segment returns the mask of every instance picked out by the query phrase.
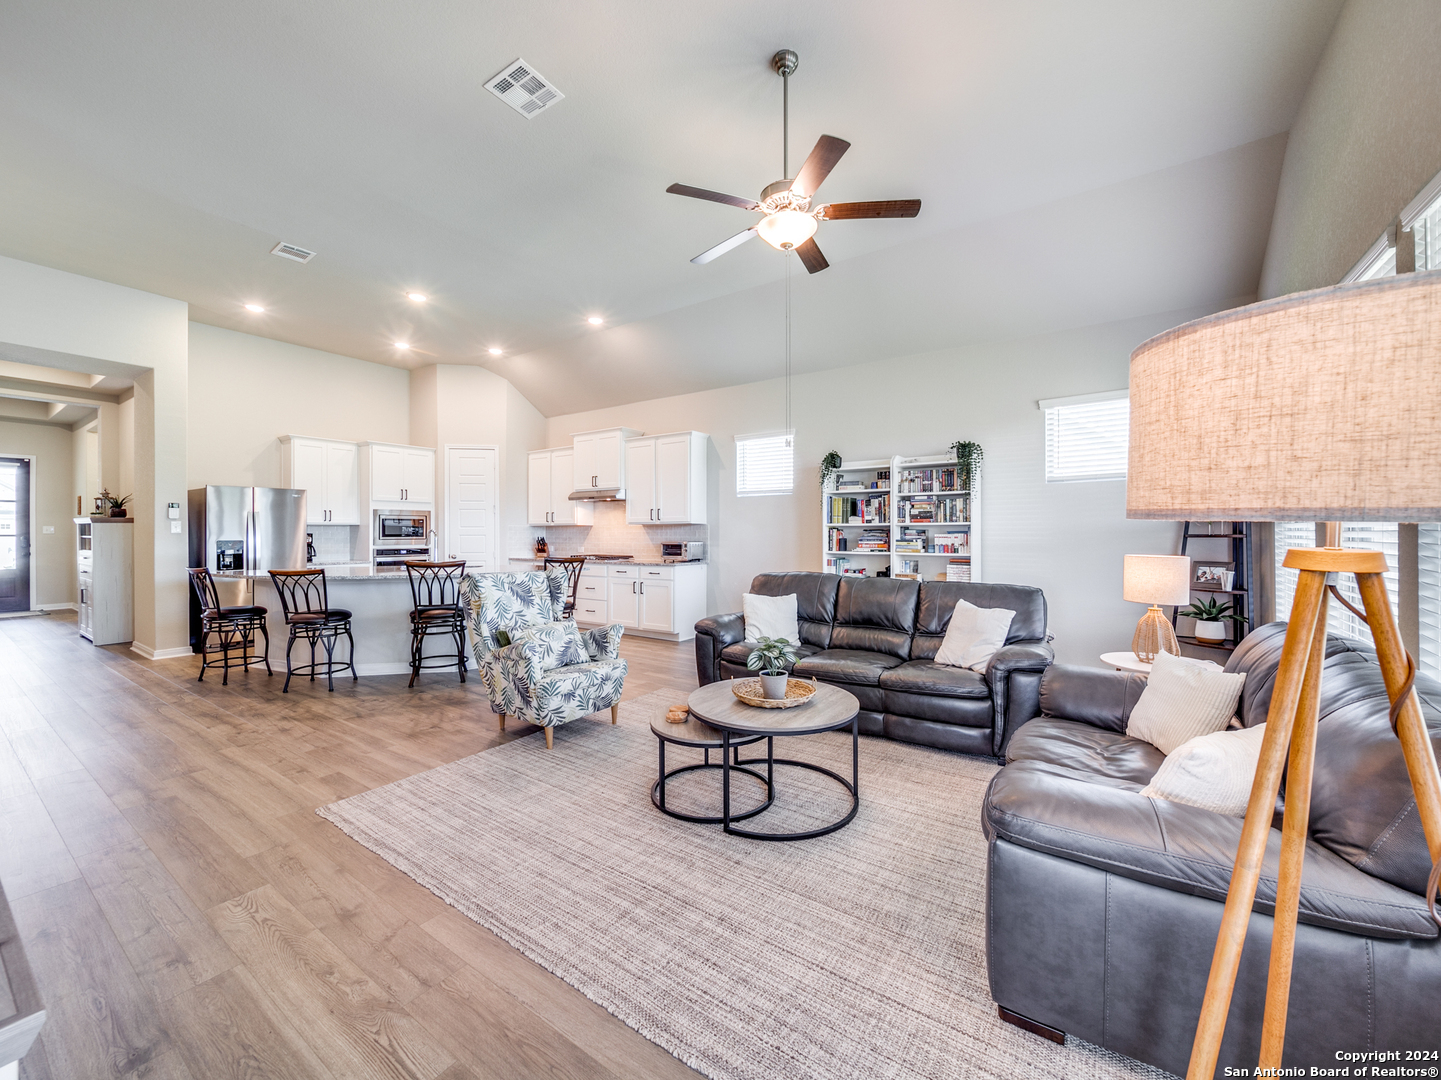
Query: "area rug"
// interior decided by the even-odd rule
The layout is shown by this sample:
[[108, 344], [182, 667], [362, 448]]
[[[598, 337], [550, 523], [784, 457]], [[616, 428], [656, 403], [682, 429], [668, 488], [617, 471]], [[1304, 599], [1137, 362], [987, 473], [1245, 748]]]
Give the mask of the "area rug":
[[[649, 721], [686, 696], [683, 691], [659, 691], [622, 704], [619, 725], [589, 718], [558, 729], [550, 752], [539, 733], [321, 808], [317, 813], [678, 1058], [714, 1080], [921, 1080], [1160, 1077], [1168, 1074], [1074, 1039], [1061, 1047], [1001, 1022], [988, 992], [984, 948], [985, 845], [979, 822], [983, 792], [997, 766], [986, 761], [878, 739], [861, 741], [860, 810], [851, 825], [826, 837], [793, 843], [757, 842], [661, 815], [650, 803], [658, 756]], [[778, 768], [775, 805], [746, 824], [767, 831], [802, 828], [843, 812], [849, 801], [834, 782], [802, 769]], [[834, 734], [777, 741], [777, 755], [804, 758], [850, 775], [850, 736]], [[715, 772], [697, 771], [675, 781], [667, 805], [702, 813], [719, 806]], [[750, 780], [736, 801], [755, 805], [761, 786]], [[699, 759], [671, 751], [667, 767]]]

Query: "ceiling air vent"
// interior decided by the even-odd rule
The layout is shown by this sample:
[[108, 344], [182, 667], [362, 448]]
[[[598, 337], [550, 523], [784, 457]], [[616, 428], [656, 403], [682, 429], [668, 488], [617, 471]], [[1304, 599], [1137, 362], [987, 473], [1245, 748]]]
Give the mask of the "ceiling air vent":
[[565, 96], [536, 72], [533, 67], [521, 58], [517, 58], [488, 81], [486, 88], [528, 119], [552, 106]]
[[271, 254], [303, 263], [310, 261], [316, 253], [292, 244], [282, 242], [277, 244], [271, 250]]

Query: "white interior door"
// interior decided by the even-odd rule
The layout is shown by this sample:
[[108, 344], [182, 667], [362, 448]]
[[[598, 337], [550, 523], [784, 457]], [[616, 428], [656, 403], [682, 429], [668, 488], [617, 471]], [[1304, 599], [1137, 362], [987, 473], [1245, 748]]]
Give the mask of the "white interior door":
[[446, 495], [447, 559], [465, 559], [468, 571], [500, 571], [498, 525], [499, 498], [498, 485], [498, 451], [494, 448], [447, 447], [447, 490]]

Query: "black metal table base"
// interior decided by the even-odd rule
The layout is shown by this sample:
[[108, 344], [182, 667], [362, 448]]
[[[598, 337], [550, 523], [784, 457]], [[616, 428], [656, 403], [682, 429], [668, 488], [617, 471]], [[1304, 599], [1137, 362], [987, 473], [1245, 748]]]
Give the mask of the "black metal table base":
[[[730, 732], [723, 731], [722, 765], [723, 775], [722, 787], [723, 813], [720, 822], [725, 832], [751, 839], [766, 841], [794, 841], [820, 837], [841, 829], [854, 819], [858, 810], [858, 771], [859, 751], [858, 714], [851, 722], [853, 744], [852, 751], [853, 776], [850, 781], [830, 769], [812, 763], [788, 759], [776, 759], [769, 752], [767, 761], [772, 767], [777, 764], [808, 769], [834, 779], [852, 796], [849, 810], [843, 817], [819, 828], [800, 832], [785, 832], [769, 833], [737, 828], [732, 824], [755, 814], [732, 815], [730, 811], [730, 774], [733, 768], [730, 763], [732, 742]], [[741, 761], [740, 766], [753, 763]]]
[[732, 768], [759, 780], [765, 788], [766, 798], [762, 804], [748, 811], [731, 817], [733, 821], [745, 820], [762, 812], [770, 807], [774, 799], [773, 777], [763, 776], [746, 765], [773, 763], [773, 740], [768, 740], [768, 758], [742, 762], [739, 756], [739, 747], [758, 741], [759, 737], [732, 744], [734, 761], [728, 766], [710, 760], [711, 748], [703, 748], [705, 757], [703, 762], [685, 766], [667, 772], [665, 765], [665, 739], [658, 737], [659, 777], [652, 788], [651, 796], [653, 804], [662, 812], [677, 819], [699, 824], [725, 824], [725, 817], [687, 814], [670, 808], [666, 805], [665, 783], [673, 777], [692, 771], [708, 769], [724, 769], [727, 775]]

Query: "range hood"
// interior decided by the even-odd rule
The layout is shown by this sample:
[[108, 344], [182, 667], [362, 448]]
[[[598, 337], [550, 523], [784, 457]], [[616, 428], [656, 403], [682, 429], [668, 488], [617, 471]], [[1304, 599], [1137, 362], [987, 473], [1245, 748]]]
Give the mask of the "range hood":
[[568, 501], [614, 502], [627, 500], [624, 488], [606, 488], [604, 489], [585, 489], [573, 491], [568, 497]]

